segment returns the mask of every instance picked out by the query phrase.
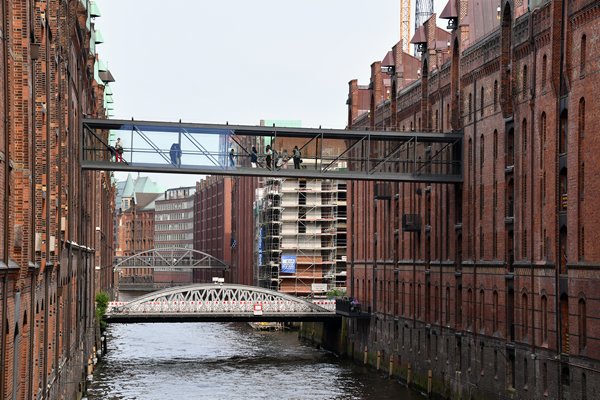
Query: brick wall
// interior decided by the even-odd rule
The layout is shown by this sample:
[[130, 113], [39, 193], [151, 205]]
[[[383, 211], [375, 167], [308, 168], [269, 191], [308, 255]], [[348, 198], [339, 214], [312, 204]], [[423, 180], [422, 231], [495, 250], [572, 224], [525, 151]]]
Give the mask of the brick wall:
[[[448, 132], [452, 129], [463, 130], [464, 183], [456, 185], [406, 183], [392, 184], [392, 200], [375, 200], [374, 183], [355, 182], [348, 185], [351, 205], [349, 261], [352, 267], [347, 281], [351, 294], [373, 313], [370, 322], [349, 322], [349, 342], [354, 350], [368, 346], [370, 354], [378, 351], [397, 364], [401, 375], [427, 388], [427, 372], [432, 371], [434, 391], [447, 394], [460, 391], [484, 398], [493, 394], [523, 398], [584, 398], [592, 398], [600, 369], [600, 329], [597, 325], [598, 250], [593, 241], [600, 232], [596, 200], [600, 190], [594, 168], [597, 156], [594, 129], [599, 122], [596, 102], [590, 100], [600, 84], [597, 69], [600, 6], [593, 2], [569, 2], [564, 61], [561, 65], [561, 2], [548, 2], [530, 12], [520, 3], [504, 2], [496, 30], [470, 43], [468, 24], [451, 33], [449, 49], [435, 49], [431, 36], [440, 34], [426, 28], [428, 62], [421, 64], [422, 75], [408, 76], [396, 51], [396, 69], [404, 73], [391, 102], [377, 102], [379, 75], [371, 69], [371, 109], [375, 118], [361, 118], [354, 109], [359, 100], [358, 82], [351, 81], [349, 96], [350, 128], [366, 128]], [[420, 214], [424, 225], [420, 233], [403, 232], [400, 221], [403, 214]]]
[[94, 57], [89, 52], [90, 34], [86, 25], [86, 12], [81, 2], [64, 2], [52, 0], [43, 3], [22, 0], [2, 3], [2, 44], [0, 48], [3, 89], [0, 94], [3, 139], [0, 144], [0, 196], [3, 202], [0, 229], [0, 271], [1, 277], [0, 318], [3, 322], [0, 338], [0, 398], [72, 398], [83, 389], [82, 368], [91, 354], [94, 343], [94, 295], [97, 290], [111, 287], [112, 241], [112, 184], [109, 176], [102, 172], [80, 172], [78, 164], [79, 122], [82, 115], [101, 116], [102, 87], [90, 81], [87, 68], [93, 68]]

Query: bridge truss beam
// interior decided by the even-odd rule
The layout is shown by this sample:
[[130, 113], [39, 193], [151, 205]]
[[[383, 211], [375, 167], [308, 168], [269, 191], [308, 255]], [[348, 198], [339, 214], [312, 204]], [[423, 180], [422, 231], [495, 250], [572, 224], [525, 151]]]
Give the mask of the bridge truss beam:
[[[308, 178], [444, 183], [462, 183], [462, 133], [363, 131], [208, 124], [195, 124], [191, 123], [85, 119], [82, 124], [82, 169], [146, 172], [239, 176], [268, 176]], [[117, 137], [122, 139], [124, 149], [123, 162], [115, 162], [113, 143]], [[268, 144], [282, 156], [283, 165], [279, 167], [274, 153], [269, 168], [265, 149]], [[302, 154], [302, 163], [299, 169], [294, 169], [292, 154], [293, 147], [297, 145]], [[252, 168], [250, 158], [252, 147], [256, 147], [258, 155], [258, 168]]]

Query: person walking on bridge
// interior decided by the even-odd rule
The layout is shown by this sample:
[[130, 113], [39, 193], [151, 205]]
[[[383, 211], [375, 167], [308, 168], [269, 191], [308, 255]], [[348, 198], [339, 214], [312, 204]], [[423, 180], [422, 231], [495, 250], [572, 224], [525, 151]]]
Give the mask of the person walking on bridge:
[[294, 169], [300, 169], [301, 157], [301, 152], [298, 148], [298, 146], [295, 146], [293, 150], [293, 155]]
[[123, 150], [123, 146], [121, 140], [121, 138], [118, 138], [116, 142], [114, 147], [115, 149], [115, 162], [123, 162], [123, 156], [122, 158]]
[[272, 159], [273, 153], [270, 145], [267, 145], [266, 148], [266, 160], [265, 158], [267, 168], [270, 169], [272, 169], [271, 163], [272, 165]]
[[258, 160], [258, 155], [257, 150], [255, 146], [252, 146], [251, 152], [250, 155], [250, 159], [251, 167], [253, 168], [257, 168]]

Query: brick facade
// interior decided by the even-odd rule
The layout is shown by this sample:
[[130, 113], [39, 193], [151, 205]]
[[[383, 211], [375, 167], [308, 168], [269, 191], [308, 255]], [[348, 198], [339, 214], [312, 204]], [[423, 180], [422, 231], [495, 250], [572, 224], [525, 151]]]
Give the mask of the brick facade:
[[[523, 2], [504, 1], [495, 26], [480, 27], [466, 12], [467, 2], [458, 2], [460, 28], [448, 35], [435, 27], [435, 16], [424, 24], [425, 47], [419, 72], [407, 67], [411, 56], [394, 53], [395, 71], [389, 76], [383, 72], [379, 62], [373, 64], [369, 88], [350, 82], [348, 127], [447, 132], [460, 129], [464, 135], [462, 150], [464, 182], [460, 185], [402, 183], [390, 185], [394, 195], [388, 201], [375, 200], [376, 183], [358, 182], [349, 184], [351, 272], [348, 279], [349, 292], [373, 313], [369, 323], [349, 321], [349, 351], [361, 359], [366, 345], [369, 357], [378, 354], [394, 364], [399, 375], [435, 392], [483, 398], [497, 395], [514, 398], [592, 398], [600, 381], [600, 327], [597, 323], [600, 252], [593, 239], [600, 233], [596, 200], [600, 194], [599, 177], [594, 173], [599, 145], [591, 133], [600, 121], [594, 94], [600, 86], [597, 70], [600, 4], [592, 1], [565, 2], [567, 18], [563, 18], [562, 1], [537, 2], [528, 9]], [[403, 232], [401, 221], [404, 214], [419, 214], [423, 225], [419, 232]], [[446, 150], [435, 148], [430, 152], [444, 158]], [[426, 148], [418, 148], [422, 157], [428, 157]], [[384, 95], [390, 86], [392, 97]]]
[[82, 172], [79, 168], [79, 124], [83, 115], [102, 116], [103, 86], [93, 81], [95, 55], [90, 49], [90, 22], [85, 1], [65, 1], [51, 0], [44, 2], [16, 0], [1, 2], [2, 24], [1, 28], [0, 67], [2, 86], [0, 93], [0, 109], [2, 137], [0, 141], [0, 195], [2, 202], [0, 217], [0, 317], [2, 323], [0, 338], [0, 398], [73, 398], [85, 388], [86, 364], [91, 360], [95, 343], [94, 326], [94, 295], [97, 290], [112, 287], [113, 226], [114, 194], [110, 175], [102, 172]]
[[[235, 247], [231, 231], [232, 221], [232, 188], [233, 178], [210, 176], [197, 183], [194, 199], [194, 249], [209, 254], [231, 266], [232, 252]], [[212, 277], [222, 276], [222, 271], [206, 270], [195, 270], [194, 275], [194, 282], [211, 282]]]

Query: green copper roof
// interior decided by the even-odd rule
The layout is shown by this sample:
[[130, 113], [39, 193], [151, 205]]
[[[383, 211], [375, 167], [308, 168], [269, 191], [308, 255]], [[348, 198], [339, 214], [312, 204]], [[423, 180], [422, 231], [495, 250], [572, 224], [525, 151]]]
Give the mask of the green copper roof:
[[104, 72], [108, 71], [108, 69], [106, 65], [102, 60], [98, 60], [96, 64], [98, 65], [98, 71], [100, 71]]
[[99, 44], [104, 43], [104, 40], [102, 35], [100, 31], [99, 30], [95, 30], [95, 41], [94, 39], [95, 44]]
[[100, 77], [99, 74], [99, 70], [101, 61], [98, 61], [94, 63], [94, 78], [97, 83], [101, 85], [104, 85], [104, 83]]
[[90, 1], [90, 16], [93, 17], [101, 17], [101, 13], [99, 8], [95, 1]]

